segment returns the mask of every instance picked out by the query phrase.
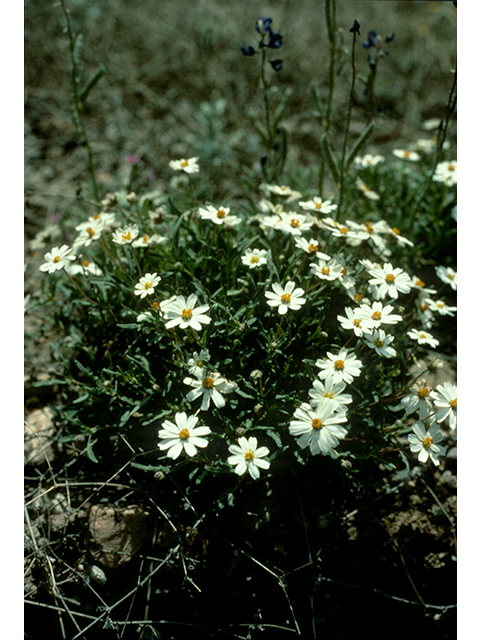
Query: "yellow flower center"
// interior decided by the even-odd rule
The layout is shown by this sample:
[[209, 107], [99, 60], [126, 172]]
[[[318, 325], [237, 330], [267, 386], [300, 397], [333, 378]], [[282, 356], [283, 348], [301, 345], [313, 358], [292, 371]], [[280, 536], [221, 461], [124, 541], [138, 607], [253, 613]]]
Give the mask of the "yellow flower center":
[[142, 239], [144, 244], [148, 243], [149, 239], [149, 236], [145, 234], [146, 235], [143, 235]]
[[244, 453], [245, 460], [250, 461], [254, 460], [255, 455], [253, 451], [251, 450], [249, 450]]
[[416, 279], [415, 282], [415, 286], [420, 287], [424, 287], [425, 285], [425, 283], [420, 279]]
[[424, 387], [420, 389], [419, 389], [417, 393], [417, 394], [421, 399], [425, 399], [429, 396], [430, 390], [428, 387]]
[[96, 213], [98, 214], [95, 214], [91, 217], [95, 220], [100, 219], [100, 214]]
[[124, 241], [128, 241], [132, 239], [131, 232], [129, 231], [125, 232], [124, 232], [121, 237]]
[[60, 262], [61, 258], [60, 256], [55, 256], [53, 259], [53, 263], [57, 263]]
[[81, 262], [81, 266], [84, 267], [88, 267], [89, 265], [89, 261], [86, 259], [85, 259]]
[[331, 392], [325, 392], [324, 395], [324, 397], [331, 399], [334, 399], [334, 394]]
[[354, 319], [352, 324], [356, 327], [360, 327], [361, 323], [361, 319], [359, 318], [355, 318], [357, 319]]
[[154, 310], [158, 312], [159, 306], [158, 302], [154, 301], [151, 305]]
[[372, 319], [377, 320], [381, 320], [382, 316], [381, 312], [379, 311], [374, 311], [372, 314]]
[[400, 231], [396, 228], [392, 228], [392, 232], [397, 235], [400, 235]]
[[408, 151], [404, 151], [403, 153], [404, 157], [408, 158], [410, 156], [410, 152]]
[[323, 266], [321, 270], [324, 275], [329, 275], [330, 271], [330, 267], [326, 266]]
[[258, 263], [259, 261], [259, 256], [255, 255], [252, 255], [250, 258], [250, 262], [253, 264]]
[[321, 200], [316, 202], [315, 203], [315, 208], [317, 209], [321, 209], [323, 204]]
[[312, 420], [312, 428], [316, 430], [320, 430], [323, 425], [321, 420], [317, 418], [316, 418]]
[[315, 243], [310, 243], [308, 246], [308, 252], [311, 253], [316, 253], [318, 249], [318, 245], [314, 244]]
[[207, 377], [205, 377], [202, 382], [202, 386], [207, 389], [209, 389], [213, 388], [214, 384], [214, 382], [213, 378]]
[[144, 289], [147, 289], [145, 290], [152, 288], [153, 284], [151, 281], [148, 281], [144, 282]]
[[227, 214], [226, 214], [225, 210], [220, 208], [221, 209], [218, 209], [216, 214], [217, 218], [221, 219], [225, 218]]
[[450, 163], [447, 167], [448, 170], [450, 171], [454, 171], [455, 169], [455, 165], [451, 164]]
[[290, 303], [291, 299], [291, 294], [287, 293], [285, 293], [281, 295], [281, 302], [285, 304], [286, 304]]
[[344, 367], [344, 361], [339, 359], [334, 362], [334, 366], [336, 370], [342, 370]]
[[187, 428], [183, 428], [179, 433], [179, 438], [183, 440], [187, 439], [190, 435], [188, 430]]
[[380, 339], [381, 338], [377, 338], [375, 341], [375, 346], [380, 348], [383, 347], [384, 343], [385, 342]]
[[455, 398], [450, 401], [450, 407], [451, 405], [452, 409], [455, 409], [456, 411], [457, 407], [457, 399]]
[[192, 315], [192, 308], [187, 308], [189, 309], [183, 309], [182, 312], [182, 319], [187, 320], [191, 319]]
[[343, 227], [340, 227], [340, 232], [345, 235], [348, 233], [349, 229], [349, 228], [345, 226], [341, 226]]
[[93, 237], [94, 236], [96, 232], [93, 228], [89, 227], [86, 230], [87, 234], [91, 237]]
[[372, 233], [374, 229], [371, 223], [367, 221], [366, 223], [365, 221], [365, 226], [368, 233]]
[[392, 274], [387, 274], [385, 277], [385, 279], [387, 283], [391, 283], [395, 281], [395, 276]]
[[423, 446], [428, 449], [429, 448], [431, 447], [433, 443], [433, 439], [430, 437], [425, 437], [423, 440]]
[[290, 222], [291, 227], [296, 228], [300, 226], [300, 223], [298, 219], [291, 219]]
[[180, 166], [183, 168], [189, 165], [189, 164], [188, 160], [183, 160], [180, 162]]

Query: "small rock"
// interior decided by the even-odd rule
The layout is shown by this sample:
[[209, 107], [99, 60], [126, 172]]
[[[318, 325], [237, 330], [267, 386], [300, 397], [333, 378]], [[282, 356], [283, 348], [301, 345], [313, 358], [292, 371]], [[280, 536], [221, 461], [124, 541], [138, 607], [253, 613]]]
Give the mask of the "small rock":
[[49, 407], [32, 411], [27, 417], [24, 424], [24, 437], [25, 441], [24, 448], [24, 463], [30, 465], [40, 465], [48, 461], [52, 461], [54, 457], [54, 451], [53, 446], [55, 431], [53, 423], [53, 412]]
[[97, 562], [108, 568], [116, 568], [127, 563], [140, 549], [150, 534], [147, 525], [149, 513], [143, 510], [140, 506], [132, 505], [122, 509], [107, 505], [93, 505], [89, 517], [89, 531], [91, 536], [90, 545], [90, 552]]

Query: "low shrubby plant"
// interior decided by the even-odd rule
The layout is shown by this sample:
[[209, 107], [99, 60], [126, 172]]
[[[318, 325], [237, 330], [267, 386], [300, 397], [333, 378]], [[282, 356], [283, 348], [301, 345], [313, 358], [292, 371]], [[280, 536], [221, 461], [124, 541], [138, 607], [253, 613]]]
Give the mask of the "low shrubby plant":
[[[265, 97], [265, 124], [253, 121], [265, 149], [254, 187], [246, 195], [219, 202], [208, 199], [209, 184], [202, 174], [202, 157], [172, 158], [166, 170], [171, 172], [170, 186], [163, 191], [119, 190], [93, 202], [84, 219], [65, 222], [51, 234], [57, 244], [46, 247], [40, 295], [27, 303], [27, 312], [51, 318], [61, 337], [52, 345], [62, 366], [58, 376], [36, 384], [58, 384], [64, 391], [54, 409], [64, 428], [64, 441], [84, 434], [89, 458], [101, 461], [95, 446], [104, 434], [122, 435], [133, 453], [132, 465], [149, 473], [187, 472], [199, 482], [207, 474], [234, 473], [252, 478], [315, 458], [330, 457], [353, 472], [368, 458], [392, 467], [416, 461], [437, 465], [445, 452], [442, 433], [456, 429], [457, 391], [453, 381], [431, 387], [423, 377], [443, 366], [435, 351], [439, 344], [438, 321], [456, 311], [432, 282], [424, 282], [417, 272], [424, 264], [433, 266], [445, 290], [457, 290], [455, 265], [434, 262], [454, 236], [456, 161], [450, 157], [445, 128], [453, 108], [450, 98], [446, 117], [439, 121], [436, 140], [393, 150], [392, 158], [361, 152], [372, 132], [372, 122], [349, 150], [347, 133], [337, 156], [329, 134], [329, 99], [322, 107], [326, 122], [318, 184], [301, 193], [296, 188], [295, 172], [285, 173], [285, 156], [277, 155], [287, 142], [277, 140], [286, 97], [274, 108], [267, 73], [280, 73], [284, 61], [270, 57], [283, 43], [270, 18], [259, 18], [254, 25], [262, 41], [242, 49], [246, 57], [261, 56], [261, 88]], [[372, 73], [377, 62], [370, 50], [379, 46], [380, 40], [372, 30], [364, 44]], [[149, 450], [135, 444], [139, 432], [149, 433], [154, 444]], [[326, 169], [330, 171], [334, 186], [326, 197], [324, 183]], [[356, 22], [351, 30], [354, 44], [361, 27]], [[46, 244], [40, 236], [33, 241], [36, 251]], [[373, 77], [366, 85], [373, 92]]]

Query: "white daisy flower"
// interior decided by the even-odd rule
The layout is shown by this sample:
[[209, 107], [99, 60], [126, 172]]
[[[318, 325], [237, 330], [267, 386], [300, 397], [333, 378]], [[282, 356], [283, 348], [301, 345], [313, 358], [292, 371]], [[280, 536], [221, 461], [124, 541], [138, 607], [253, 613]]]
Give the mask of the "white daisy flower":
[[67, 266], [71, 260], [75, 260], [75, 256], [72, 253], [72, 249], [68, 245], [64, 245], [61, 247], [53, 247], [52, 250], [44, 255], [46, 262], [39, 267], [40, 271], [51, 273], [55, 271], [60, 270]]
[[195, 330], [200, 331], [202, 324], [210, 324], [211, 318], [205, 314], [209, 307], [208, 305], [202, 305], [196, 308], [195, 307], [198, 297], [194, 294], [190, 294], [186, 300], [184, 296], [175, 296], [161, 304], [162, 310], [167, 321], [165, 326], [168, 329], [178, 325], [181, 329], [185, 329], [191, 327]]
[[332, 281], [337, 279], [341, 280], [343, 275], [343, 269], [342, 265], [333, 258], [329, 260], [319, 259], [318, 264], [311, 264], [310, 269], [312, 273], [321, 279]]
[[337, 405], [334, 403], [324, 403], [315, 407], [303, 402], [296, 410], [289, 426], [289, 433], [295, 437], [299, 437], [298, 444], [302, 449], [309, 447], [312, 455], [317, 455], [321, 453], [325, 455], [329, 453], [333, 448], [339, 444], [339, 440], [347, 435], [347, 429], [339, 425], [347, 421], [345, 410], [337, 411]]
[[302, 231], [306, 231], [310, 229], [312, 225], [311, 221], [308, 221], [305, 215], [288, 212], [285, 212], [279, 215], [281, 219], [277, 226], [282, 230], [286, 232], [290, 233], [295, 236], [301, 235]]
[[384, 156], [378, 155], [367, 154], [362, 157], [355, 157], [354, 160], [355, 165], [360, 168], [373, 167], [385, 160]]
[[308, 240], [303, 237], [294, 237], [295, 246], [305, 252], [311, 256], [315, 256], [328, 261], [332, 258], [328, 255], [319, 251], [319, 244], [317, 240], [312, 239]]
[[193, 157], [188, 159], [172, 160], [169, 162], [169, 166], [174, 170], [183, 171], [189, 174], [197, 173], [199, 170], [198, 157]]
[[417, 152], [408, 150], [398, 149], [396, 149], [392, 151], [392, 153], [395, 157], [412, 162], [416, 162], [420, 160], [420, 156]]
[[398, 298], [398, 293], [409, 293], [411, 289], [411, 280], [407, 273], [400, 268], [394, 268], [390, 263], [386, 263], [381, 267], [375, 266], [367, 271], [373, 276], [368, 283], [378, 288], [378, 294], [380, 298], [384, 298], [388, 295], [389, 297], [394, 299]]
[[448, 162], [448, 161], [438, 163], [436, 167], [435, 172], [433, 178], [434, 181], [441, 182], [448, 186], [452, 186], [457, 184], [457, 160]]
[[226, 394], [231, 393], [234, 389], [234, 385], [221, 376], [216, 372], [205, 372], [204, 368], [197, 370], [194, 374], [194, 378], [189, 377], [185, 378], [183, 382], [189, 386], [194, 388], [186, 394], [186, 399], [190, 402], [202, 396], [201, 410], [205, 411], [209, 409], [211, 399], [217, 408], [222, 408], [226, 403], [225, 399], [222, 394]]
[[285, 198], [285, 202], [290, 202], [296, 200], [302, 196], [301, 193], [293, 190], [289, 187], [284, 185], [271, 185], [263, 184], [259, 186], [266, 192]]
[[298, 310], [307, 300], [301, 296], [306, 292], [301, 288], [295, 288], [295, 283], [292, 281], [288, 281], [284, 288], [278, 283], [273, 283], [272, 286], [273, 291], [266, 291], [265, 295], [267, 298], [267, 305], [274, 307], [278, 307], [278, 311], [280, 315], [286, 314], [289, 309], [294, 310]]
[[435, 270], [438, 277], [443, 283], [450, 285], [453, 290], [457, 291], [457, 272], [450, 267], [436, 266]]
[[362, 365], [361, 361], [356, 358], [354, 354], [348, 354], [347, 349], [342, 348], [338, 354], [333, 354], [327, 351], [327, 357], [316, 361], [316, 366], [320, 368], [319, 379], [325, 379], [331, 377], [335, 383], [343, 381], [347, 383], [351, 383], [354, 377], [360, 376]]
[[270, 465], [269, 461], [262, 459], [269, 454], [269, 449], [264, 446], [257, 448], [257, 439], [253, 437], [246, 438], [241, 436], [238, 441], [238, 445], [234, 444], [229, 446], [229, 450], [233, 455], [228, 457], [227, 462], [236, 468], [234, 470], [238, 475], [242, 475], [247, 471], [253, 479], [258, 479], [260, 475], [259, 469], [268, 469]]
[[140, 295], [141, 298], [154, 293], [155, 286], [160, 282], [161, 278], [155, 273], [152, 274], [148, 273], [139, 280], [135, 287], [134, 295]]
[[377, 354], [389, 358], [396, 356], [396, 351], [390, 345], [394, 340], [393, 336], [386, 334], [384, 330], [380, 329], [376, 329], [370, 334], [365, 334], [366, 343], [368, 347], [374, 349]]
[[178, 458], [183, 450], [189, 456], [194, 456], [197, 452], [197, 448], [205, 448], [208, 444], [208, 440], [203, 437], [211, 433], [210, 427], [204, 426], [194, 426], [198, 423], [198, 418], [194, 416], [189, 416], [184, 412], [179, 412], [175, 414], [175, 424], [168, 420], [164, 421], [162, 425], [163, 429], [159, 430], [158, 435], [161, 440], [158, 446], [162, 451], [167, 450], [167, 457], [174, 459]]
[[359, 194], [367, 199], [373, 200], [375, 201], [380, 199], [380, 196], [374, 191], [370, 188], [359, 178], [356, 178], [356, 184], [357, 190]]
[[427, 304], [431, 311], [437, 311], [440, 315], [445, 316], [454, 316], [457, 309], [457, 306], [448, 306], [443, 300], [439, 300], [435, 301], [431, 299], [426, 299], [425, 302]]
[[370, 319], [362, 316], [358, 307], [353, 309], [350, 307], [345, 307], [345, 312], [346, 316], [337, 315], [337, 318], [343, 328], [349, 330], [353, 330], [356, 336], [358, 337], [362, 336], [365, 332], [370, 332], [373, 328], [373, 321]]
[[331, 200], [323, 200], [319, 197], [314, 197], [310, 200], [306, 201], [301, 201], [298, 203], [301, 208], [308, 211], [313, 211], [317, 213], [327, 214], [337, 209], [337, 204], [332, 204]]
[[149, 235], [147, 234], [143, 234], [136, 239], [131, 245], [136, 248], [139, 247], [146, 247], [153, 246], [157, 244], [164, 243], [167, 238], [158, 234]]
[[75, 228], [78, 231], [82, 231], [90, 227], [95, 226], [100, 232], [108, 226], [115, 225], [116, 217], [114, 213], [103, 212], [99, 212], [91, 216], [85, 221], [77, 225]]
[[407, 415], [415, 412], [419, 412], [423, 415], [428, 415], [433, 410], [433, 402], [431, 394], [432, 392], [432, 387], [428, 386], [425, 379], [423, 379], [413, 384], [410, 390], [410, 393], [401, 399], [399, 408], [403, 409]]
[[419, 345], [427, 345], [433, 348], [435, 348], [439, 345], [439, 341], [433, 337], [433, 335], [428, 332], [415, 329], [413, 329], [409, 331], [408, 330], [407, 335], [414, 340], [416, 340]]
[[308, 393], [310, 397], [310, 404], [314, 407], [328, 403], [333, 403], [337, 406], [342, 405], [349, 404], [354, 400], [350, 394], [343, 393], [346, 387], [346, 382], [334, 382], [333, 377], [329, 377], [324, 380], [314, 380], [312, 388], [310, 389]]
[[131, 224], [118, 229], [113, 232], [112, 237], [112, 242], [122, 245], [127, 245], [132, 244], [139, 234], [139, 227], [135, 224]]
[[88, 276], [90, 275], [99, 276], [104, 274], [98, 265], [84, 258], [78, 263], [71, 263], [66, 266], [65, 269], [67, 273], [73, 276], [79, 274]]
[[435, 390], [430, 393], [437, 411], [435, 415], [435, 420], [440, 423], [445, 421], [448, 416], [449, 427], [452, 429], [456, 429], [457, 417], [457, 386], [448, 381], [442, 385], [438, 385]]
[[267, 263], [267, 251], [262, 249], [247, 249], [244, 254], [241, 258], [242, 263], [247, 266], [251, 269], [257, 268]]
[[395, 324], [401, 321], [403, 319], [400, 315], [391, 313], [395, 308], [391, 305], [384, 305], [379, 300], [372, 303], [362, 303], [359, 308], [359, 316], [366, 319], [373, 321], [374, 328], [378, 328], [383, 324]]
[[418, 460], [423, 463], [427, 462], [430, 457], [435, 466], [439, 466], [439, 461], [438, 456], [445, 455], [445, 448], [438, 444], [444, 437], [439, 431], [438, 425], [429, 426], [427, 431], [423, 422], [417, 422], [412, 426], [413, 433], [408, 436], [411, 451], [418, 454]]
[[207, 204], [207, 208], [199, 208], [199, 213], [201, 218], [210, 220], [218, 225], [227, 225], [234, 226], [242, 222], [241, 218], [237, 216], [229, 215], [230, 208], [221, 207], [217, 208]]

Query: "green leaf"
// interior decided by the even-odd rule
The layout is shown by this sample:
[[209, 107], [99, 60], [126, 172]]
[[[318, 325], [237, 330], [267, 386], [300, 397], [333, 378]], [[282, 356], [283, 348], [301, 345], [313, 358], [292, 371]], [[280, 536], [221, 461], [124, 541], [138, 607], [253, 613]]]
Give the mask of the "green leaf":
[[364, 130], [347, 155], [345, 161], [345, 165], [344, 170], [346, 171], [355, 157], [357, 156], [360, 150], [365, 144], [373, 132], [374, 127], [374, 123], [370, 122], [368, 126]]
[[322, 154], [322, 156], [325, 160], [329, 168], [336, 183], [338, 184], [340, 180], [340, 171], [337, 162], [334, 157], [329, 143], [328, 138], [325, 132], [320, 139], [320, 143]]
[[102, 64], [89, 78], [86, 82], [79, 95], [79, 99], [82, 104], [86, 99], [91, 91], [105, 73], [106, 69]]
[[93, 444], [97, 441], [93, 442], [92, 443], [92, 439], [94, 434], [93, 433], [89, 434], [89, 435], [87, 440], [86, 451], [88, 458], [94, 462], [97, 463], [99, 462], [93, 451]]

